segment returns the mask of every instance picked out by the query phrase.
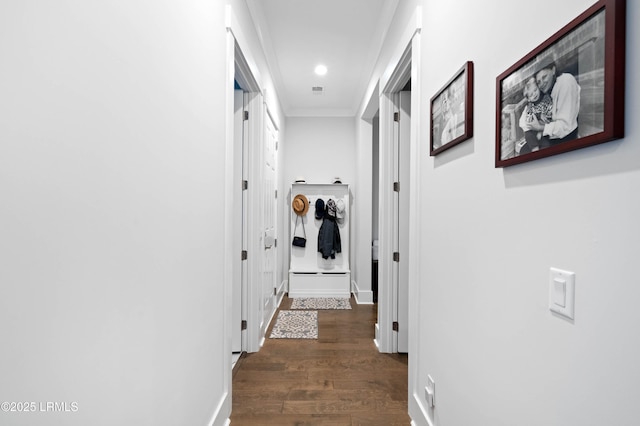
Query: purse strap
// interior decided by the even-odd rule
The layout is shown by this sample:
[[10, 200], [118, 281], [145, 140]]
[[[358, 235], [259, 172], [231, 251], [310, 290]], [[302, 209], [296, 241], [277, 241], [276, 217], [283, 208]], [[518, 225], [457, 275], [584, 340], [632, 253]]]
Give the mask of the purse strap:
[[[301, 217], [298, 215], [296, 215], [296, 220], [294, 228], [293, 236], [295, 237], [296, 229], [297, 229], [298, 219]], [[306, 230], [304, 225], [304, 221], [302, 219], [302, 227], [304, 235], [305, 240], [306, 238]]]

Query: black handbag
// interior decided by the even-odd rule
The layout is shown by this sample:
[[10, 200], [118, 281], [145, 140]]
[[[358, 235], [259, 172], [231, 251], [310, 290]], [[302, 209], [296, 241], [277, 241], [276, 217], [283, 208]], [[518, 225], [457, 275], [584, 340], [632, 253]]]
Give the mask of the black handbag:
[[298, 220], [300, 216], [296, 215], [296, 222], [294, 228], [293, 235], [294, 233], [292, 245], [294, 246], [301, 247], [305, 247], [306, 245], [306, 231], [304, 225], [304, 219], [302, 222], [303, 234], [304, 232], [304, 237], [295, 236], [296, 228], [297, 228]]

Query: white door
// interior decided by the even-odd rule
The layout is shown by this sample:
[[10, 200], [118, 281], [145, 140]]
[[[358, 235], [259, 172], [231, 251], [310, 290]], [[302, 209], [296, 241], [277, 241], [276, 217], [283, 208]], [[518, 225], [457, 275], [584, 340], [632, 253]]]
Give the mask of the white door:
[[[233, 233], [237, 238], [233, 244], [233, 250], [237, 255], [234, 259], [233, 263], [232, 296], [232, 352], [242, 352], [242, 332], [241, 325], [243, 309], [243, 288], [242, 290], [243, 276], [242, 269], [245, 262], [241, 260], [240, 253], [246, 247], [243, 243], [241, 236], [243, 232], [243, 218], [240, 215], [233, 220], [234, 231]], [[243, 114], [244, 108], [244, 94], [242, 90], [235, 90], [234, 95], [234, 180], [236, 184], [234, 187], [234, 196], [233, 201], [235, 206], [242, 207], [244, 212], [243, 193], [240, 183], [242, 179], [242, 164], [244, 137], [245, 137]]]
[[395, 192], [394, 225], [396, 230], [395, 242], [394, 246], [399, 254], [399, 262], [394, 262], [397, 272], [393, 274], [397, 279], [397, 321], [398, 325], [397, 340], [397, 351], [403, 353], [408, 353], [409, 347], [408, 343], [409, 333], [408, 306], [409, 270], [408, 266], [409, 254], [409, 224], [410, 162], [409, 158], [410, 148], [411, 108], [411, 91], [404, 91], [399, 93], [398, 102], [399, 121], [397, 128], [398, 132], [396, 150], [395, 170], [394, 174], [396, 181], [400, 183], [399, 191]]
[[270, 319], [276, 308], [275, 304], [276, 298], [276, 255], [277, 251], [275, 246], [276, 232], [276, 211], [277, 207], [276, 198], [276, 190], [277, 186], [276, 175], [277, 148], [278, 132], [270, 116], [265, 111], [265, 128], [263, 178], [263, 206], [262, 210], [264, 223], [263, 244], [264, 253], [263, 260], [262, 282], [263, 324], [265, 334]]
[[247, 254], [246, 259], [242, 263], [244, 297], [243, 298], [243, 320], [246, 320], [247, 328], [243, 333], [243, 350], [250, 352], [258, 352], [268, 324], [268, 314], [265, 310], [264, 284], [263, 273], [265, 261], [264, 238], [263, 192], [264, 156], [263, 138], [264, 130], [262, 116], [263, 99], [259, 92], [245, 92], [245, 103], [244, 128], [245, 134], [243, 152], [243, 179], [241, 183], [243, 187], [243, 246]]

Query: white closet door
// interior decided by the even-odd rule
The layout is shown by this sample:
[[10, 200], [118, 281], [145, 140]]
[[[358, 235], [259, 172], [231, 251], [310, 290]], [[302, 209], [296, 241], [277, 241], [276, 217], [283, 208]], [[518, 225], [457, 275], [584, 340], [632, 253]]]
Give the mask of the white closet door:
[[263, 179], [263, 206], [264, 230], [263, 238], [264, 246], [263, 266], [262, 295], [265, 331], [271, 316], [275, 309], [275, 303], [274, 290], [276, 287], [276, 257], [277, 251], [274, 243], [276, 236], [276, 211], [277, 207], [276, 200], [276, 168], [278, 132], [269, 114], [265, 113], [265, 129], [264, 152]]
[[[232, 317], [232, 352], [241, 352], [242, 348], [242, 332], [241, 325], [243, 310], [243, 286], [242, 282], [243, 278], [243, 263], [238, 255], [234, 258], [233, 273], [233, 279], [232, 298], [233, 302]], [[244, 106], [244, 95], [242, 90], [236, 90], [234, 94], [234, 157], [235, 161], [234, 166], [234, 182], [240, 182], [242, 178], [242, 153], [245, 133], [243, 116]], [[243, 244], [242, 235], [244, 231], [243, 218], [238, 216], [234, 220], [234, 252], [239, 253], [247, 246]], [[234, 205], [246, 207], [243, 201], [243, 193], [239, 185], [234, 194]]]
[[408, 309], [409, 297], [408, 293], [409, 283], [409, 238], [410, 234], [409, 225], [410, 163], [409, 155], [410, 151], [411, 107], [411, 91], [400, 92], [399, 101], [400, 120], [399, 125], [398, 148], [398, 178], [401, 183], [398, 202], [398, 248], [401, 256], [398, 265], [397, 319], [398, 323], [398, 353], [408, 353], [409, 349], [408, 339], [410, 326], [408, 316]]

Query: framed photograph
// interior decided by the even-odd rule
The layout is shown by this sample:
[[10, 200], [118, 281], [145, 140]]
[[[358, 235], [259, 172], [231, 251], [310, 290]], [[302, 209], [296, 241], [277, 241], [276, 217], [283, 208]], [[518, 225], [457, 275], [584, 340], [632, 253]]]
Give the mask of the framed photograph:
[[595, 4], [503, 73], [497, 77], [495, 167], [505, 167], [617, 139], [624, 136], [625, 30], [625, 0], [600, 0]]
[[445, 85], [442, 89], [433, 96], [430, 102], [431, 108], [430, 127], [431, 131], [430, 138], [431, 142], [430, 151], [432, 157], [472, 137], [473, 133], [473, 62], [469, 61], [464, 64]]

